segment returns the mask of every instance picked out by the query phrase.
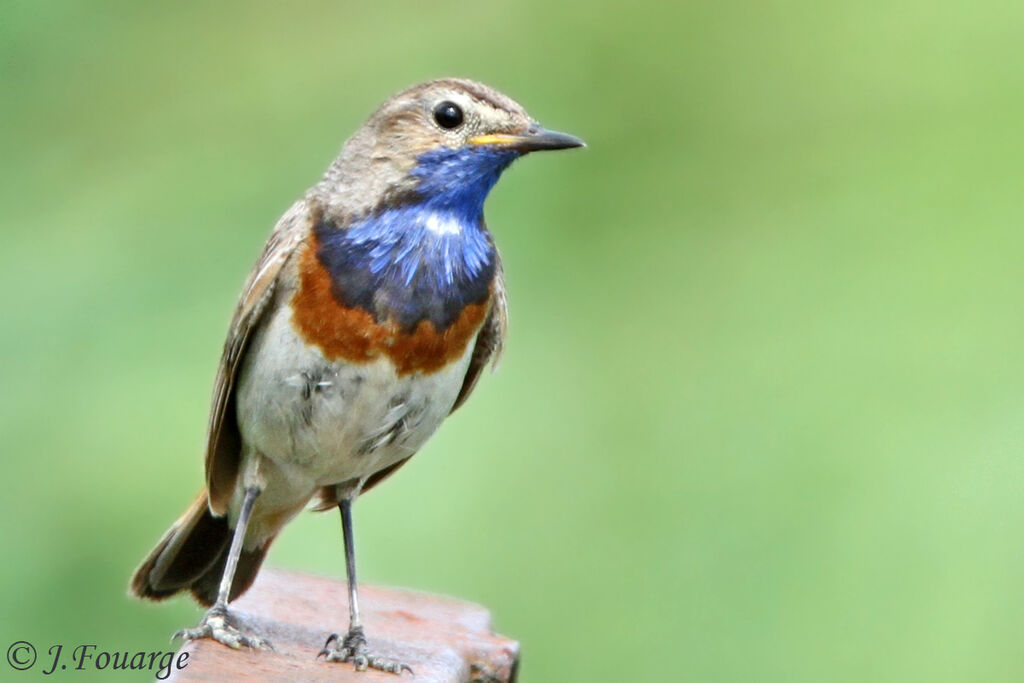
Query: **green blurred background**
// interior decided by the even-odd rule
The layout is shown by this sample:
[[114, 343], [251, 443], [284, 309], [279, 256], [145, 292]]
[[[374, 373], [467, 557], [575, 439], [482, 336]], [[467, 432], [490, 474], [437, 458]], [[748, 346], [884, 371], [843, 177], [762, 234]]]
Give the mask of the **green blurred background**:
[[[117, 650], [165, 648], [169, 634], [201, 616], [187, 599], [156, 608], [125, 597], [130, 571], [198, 491], [209, 394], [223, 336], [242, 282], [277, 217], [321, 174], [343, 141], [384, 98], [407, 85], [444, 74], [478, 78], [514, 96], [546, 125], [585, 137], [588, 150], [524, 159], [506, 175], [487, 204], [488, 220], [504, 256], [510, 293], [511, 333], [502, 367], [401, 473], [356, 506], [361, 579], [457, 595], [491, 607], [497, 629], [523, 642], [523, 681], [1014, 681], [1024, 679], [1024, 311], [1022, 305], [1024, 99], [1023, 7], [1011, 2], [771, 2], [481, 3], [59, 2], [7, 1], [0, 24], [0, 227], [0, 452], [3, 464], [0, 642], [91, 643]], [[337, 515], [303, 514], [273, 547], [268, 564], [343, 576]]]

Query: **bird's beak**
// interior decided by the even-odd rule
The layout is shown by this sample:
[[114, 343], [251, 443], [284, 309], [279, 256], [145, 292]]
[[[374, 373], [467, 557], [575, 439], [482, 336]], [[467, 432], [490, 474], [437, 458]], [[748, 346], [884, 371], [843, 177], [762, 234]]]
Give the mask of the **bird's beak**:
[[585, 143], [575, 136], [546, 129], [537, 124], [533, 124], [525, 133], [517, 134], [496, 133], [477, 136], [467, 140], [472, 145], [505, 147], [524, 153], [542, 150], [554, 150], [578, 147], [584, 147]]

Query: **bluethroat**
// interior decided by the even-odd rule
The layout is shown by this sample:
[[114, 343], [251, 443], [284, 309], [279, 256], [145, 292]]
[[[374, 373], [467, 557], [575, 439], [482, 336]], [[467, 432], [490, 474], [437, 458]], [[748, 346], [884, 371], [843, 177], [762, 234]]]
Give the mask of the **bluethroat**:
[[250, 588], [271, 543], [285, 524], [316, 498], [319, 509], [340, 508], [349, 594], [349, 627], [346, 636], [331, 635], [320, 654], [329, 659], [401, 674], [409, 666], [369, 650], [360, 619], [352, 530], [352, 502], [401, 467], [469, 396], [483, 368], [500, 354], [506, 330], [506, 304], [500, 258], [483, 219], [483, 202], [503, 171], [523, 153], [583, 146], [579, 138], [541, 128], [515, 101], [477, 82], [446, 78], [418, 85], [388, 100], [345, 145], [322, 179], [279, 220], [247, 281], [232, 320], [215, 382], [205, 458], [206, 487], [180, 519], [170, 528], [134, 574], [130, 590], [139, 597], [160, 600], [187, 589], [208, 610], [197, 627], [180, 632], [186, 639], [210, 638], [232, 647], [268, 648], [266, 640], [241, 631], [228, 609], [229, 602]]

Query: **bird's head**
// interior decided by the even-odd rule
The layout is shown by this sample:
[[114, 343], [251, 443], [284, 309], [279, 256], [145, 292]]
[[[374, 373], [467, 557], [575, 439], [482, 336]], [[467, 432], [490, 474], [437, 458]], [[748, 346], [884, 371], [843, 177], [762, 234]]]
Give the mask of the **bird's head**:
[[328, 204], [366, 212], [412, 201], [470, 212], [480, 212], [484, 199], [504, 169], [519, 156], [533, 151], [562, 149], [583, 146], [584, 142], [570, 135], [547, 130], [534, 121], [518, 103], [485, 85], [465, 79], [441, 79], [412, 87], [384, 103], [345, 145], [320, 187]]

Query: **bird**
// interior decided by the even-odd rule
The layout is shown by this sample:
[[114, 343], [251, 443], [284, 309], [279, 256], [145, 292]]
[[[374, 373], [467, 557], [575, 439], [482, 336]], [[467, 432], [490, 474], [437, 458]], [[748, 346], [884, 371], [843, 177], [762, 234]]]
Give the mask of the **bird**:
[[348, 629], [344, 637], [332, 632], [317, 657], [398, 674], [413, 670], [406, 664], [370, 648], [360, 617], [353, 532], [352, 503], [408, 462], [451, 412], [465, 403], [486, 365], [495, 364], [502, 351], [507, 327], [507, 307], [501, 259], [482, 215], [485, 199], [509, 164], [529, 152], [586, 146], [580, 138], [541, 127], [517, 102], [490, 87], [468, 79], [446, 78], [415, 85], [384, 102], [346, 143], [320, 180], [280, 218], [246, 281], [228, 331], [215, 381], [205, 449], [205, 488], [133, 573], [129, 592], [156, 601], [187, 590], [207, 610], [197, 626], [175, 634], [188, 640], [209, 638], [233, 648], [273, 649], [267, 639], [242, 630], [228, 605], [252, 585], [271, 543], [286, 523], [307, 507], [340, 510], [348, 591]]

